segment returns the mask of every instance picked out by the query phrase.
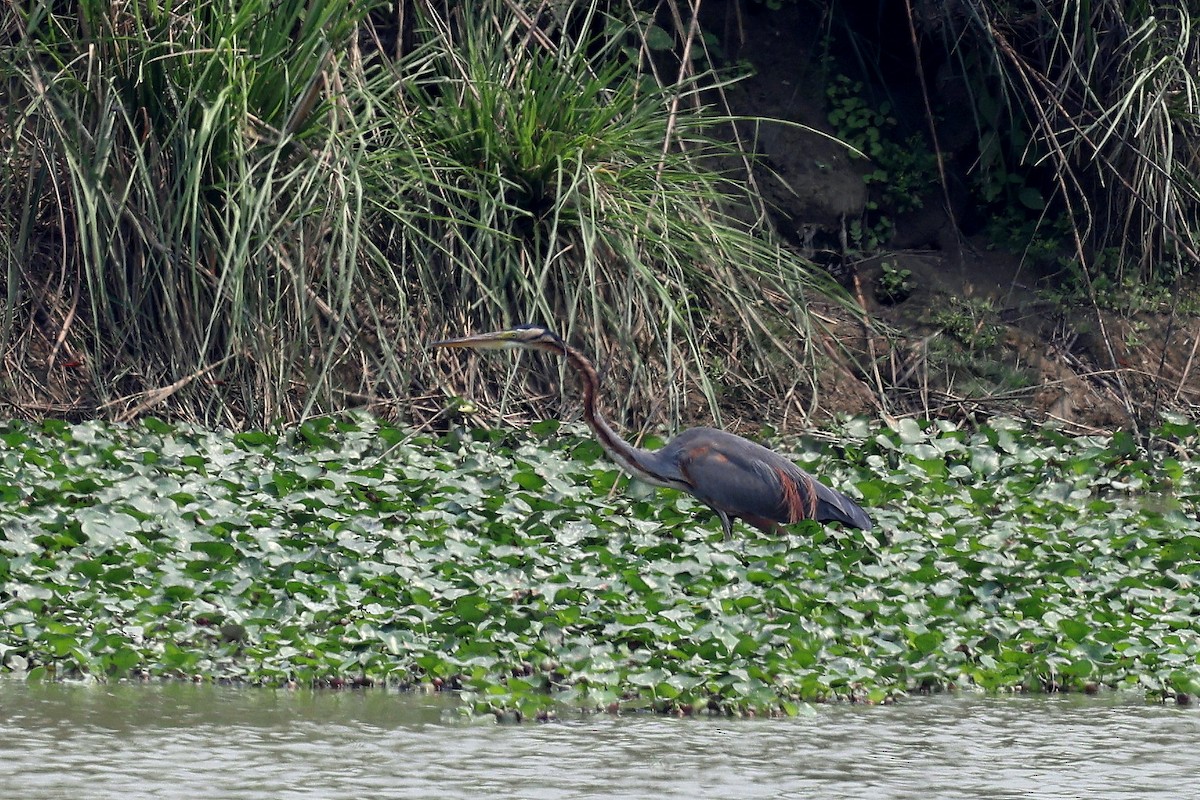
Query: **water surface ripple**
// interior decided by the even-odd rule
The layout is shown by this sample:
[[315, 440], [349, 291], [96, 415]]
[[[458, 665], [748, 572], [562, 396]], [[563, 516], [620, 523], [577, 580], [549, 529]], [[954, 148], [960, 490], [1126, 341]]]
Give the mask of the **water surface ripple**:
[[1127, 700], [1074, 697], [917, 697], [889, 707], [816, 706], [809, 715], [787, 720], [673, 719], [654, 717], [597, 717], [543, 725], [495, 726], [446, 722], [448, 705], [442, 698], [380, 692], [313, 693], [182, 685], [116, 686], [36, 685], [0, 680], [0, 798], [220, 798], [224, 800], [283, 798], [909, 798], [918, 799], [1043, 798], [1135, 799], [1200, 797], [1194, 781], [1200, 770], [1200, 712]]

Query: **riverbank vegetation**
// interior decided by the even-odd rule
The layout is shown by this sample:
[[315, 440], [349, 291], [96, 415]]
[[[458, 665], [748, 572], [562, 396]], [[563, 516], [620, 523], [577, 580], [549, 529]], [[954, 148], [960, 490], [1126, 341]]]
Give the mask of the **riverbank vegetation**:
[[[37, 3], [28, 14], [6, 4], [10, 39], [3, 70], [14, 102], [7, 104], [3, 194], [9, 270], [5, 310], [3, 394], [18, 414], [131, 418], [147, 412], [230, 425], [269, 424], [358, 405], [392, 417], [420, 412], [422, 388], [443, 383], [421, 344], [451, 332], [543, 319], [590, 341], [602, 361], [614, 346], [637, 357], [608, 367], [613, 378], [630, 387], [619, 412], [637, 405], [664, 420], [696, 407], [718, 407], [716, 381], [784, 394], [811, 374], [806, 297], [830, 279], [779, 246], [747, 183], [737, 179], [742, 150], [717, 136], [722, 116], [709, 112], [700, 92], [720, 92], [721, 79], [709, 70], [657, 76], [645, 41], [652, 22], [642, 15], [621, 22], [588, 3], [566, 4], [531, 20], [513, 3], [405, 4], [415, 16], [396, 19], [393, 3], [208, 1], [186, 6], [85, 4], [69, 13]], [[738, 364], [736, 380], [714, 372], [715, 357]], [[499, 371], [487, 370], [477, 396], [490, 396]]]
[[1154, 450], [1142, 454], [1128, 435], [1077, 438], [1008, 421], [969, 432], [949, 424], [905, 422], [894, 431], [848, 421], [835, 438], [795, 443], [795, 456], [807, 469], [860, 498], [878, 524], [873, 534], [803, 523], [776, 537], [739, 524], [734, 541], [724, 542], [719, 523], [686, 495], [628, 484], [590, 438], [545, 422], [524, 433], [454, 432], [435, 438], [355, 418], [314, 420], [281, 433], [217, 433], [150, 420], [135, 426], [8, 423], [0, 429], [0, 659], [31, 678], [165, 678], [324, 686], [383, 685], [461, 690], [465, 712], [532, 717], [568, 709], [791, 714], [808, 700], [884, 701], [909, 693], [945, 691], [1129, 691], [1185, 703], [1200, 687], [1200, 523], [1196, 518], [1200, 471], [1192, 459], [1200, 430], [1182, 422], [1161, 427]]
[[[1176, 381], [1121, 349], [1117, 322], [1068, 320], [1081, 303], [1112, 308], [1117, 290], [1169, 300], [1153, 309], [1175, 313], [1195, 270], [1197, 230], [1196, 23], [1184, 6], [1151, 10], [1141, 3], [995, 3], [988, 0], [922, 6], [893, 20], [918, 35], [919, 54], [872, 38], [875, 27], [834, 3], [819, 18], [831, 44], [821, 64], [831, 88], [830, 128], [870, 151], [862, 166], [871, 195], [861, 210], [842, 210], [844, 230], [816, 231], [775, 192], [766, 204], [759, 188], [781, 178], [794, 195], [822, 190], [799, 184], [765, 132], [808, 130], [729, 111], [726, 90], [753, 69], [754, 43], [717, 24], [719, 9], [768, 20], [788, 9], [727, 4], [696, 20], [682, 4], [664, 3], [657, 15], [595, 0], [531, 7], [508, 0], [481, 3], [206, 0], [187, 4], [2, 4], [0, 72], [8, 99], [0, 121], [0, 237], [6, 254], [0, 320], [0, 401], [10, 416], [133, 419], [151, 411], [165, 418], [261, 427], [358, 406], [392, 419], [428, 417], [454, 392], [478, 398], [553, 398], [550, 375], [479, 361], [451, 378], [419, 345], [444, 334], [543, 320], [591, 351], [622, 392], [614, 415], [640, 425], [727, 414], [786, 427], [855, 396], [858, 411], [931, 412], [927, 389], [910, 392], [911, 348], [897, 343], [820, 270], [783, 244], [799, 245], [852, 288], [856, 261], [886, 251], [900, 214], [941, 202], [912, 188], [938, 179], [964, 227], [1000, 221], [991, 241], [1027, 253], [1061, 305], [1030, 315], [1073, 328], [1121, 397], [1127, 424], [1153, 425], [1160, 395], [1178, 398], [1192, 370], [1147, 402], [1138, 380]], [[1023, 353], [1001, 383], [1023, 397], [1062, 378]], [[844, 76], [854, 62], [906, 66], [886, 73]], [[1174, 322], [1146, 340], [1186, 349]], [[958, 111], [938, 109], [936, 80]], [[909, 293], [932, 282], [910, 268]], [[810, 131], [798, 153], [828, 142]], [[950, 190], [968, 184], [968, 211]]]
[[[309, 0], [203, 0], [191, 3], [0, 4], [0, 250], [0, 414], [29, 421], [0, 423], [0, 660], [30, 677], [171, 678], [313, 685], [380, 684], [460, 689], [468, 712], [536, 716], [558, 708], [791, 713], [808, 700], [881, 700], [940, 689], [1130, 691], [1183, 700], [1198, 691], [1196, 427], [1188, 419], [1200, 390], [1193, 290], [1200, 211], [1196, 21], [1186, 7], [1123, 2], [883, 4], [917, 43], [903, 105], [866, 75], [843, 78], [847, 43], [889, 65], [869, 36], [850, 36], [817, 62], [832, 83], [813, 92], [834, 132], [860, 143], [871, 163], [805, 126], [732, 110], [731, 91], [753, 66], [733, 56], [736, 25], [717, 35], [677, 2], [638, 14], [636, 4]], [[596, 358], [616, 419], [648, 432], [696, 419], [793, 431], [825, 411], [838, 435], [797, 445], [803, 464], [861, 500], [880, 525], [874, 535], [801, 524], [779, 538], [742, 528], [730, 544], [688, 497], [630, 486], [575, 429], [542, 422], [528, 436], [453, 428], [517, 417], [570, 416], [557, 361], [433, 357], [426, 341], [529, 321], [546, 322]], [[823, 185], [849, 163], [859, 200], [821, 230], [782, 207], [803, 161]], [[958, 260], [917, 261], [886, 251], [936, 199], [918, 192], [936, 171]], [[978, 251], [1019, 250], [1039, 283], [1017, 304], [1020, 270], [1003, 273], [1008, 290], [979, 297], [962, 235], [973, 224]], [[907, 339], [879, 321], [918, 302], [926, 311]], [[1006, 409], [1086, 431], [993, 420], [1000, 386]], [[965, 276], [961, 298], [928, 291], [948, 263]], [[827, 4], [820, 36], [855, 20]], [[853, 400], [880, 424], [838, 418]], [[862, 279], [869, 260], [879, 261], [874, 294]]]

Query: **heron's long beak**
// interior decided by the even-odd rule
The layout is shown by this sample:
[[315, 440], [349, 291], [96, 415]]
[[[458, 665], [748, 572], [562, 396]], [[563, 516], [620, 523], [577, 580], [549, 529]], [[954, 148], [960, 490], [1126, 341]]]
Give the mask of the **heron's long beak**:
[[431, 342], [428, 346], [432, 348], [461, 348], [484, 349], [502, 349], [521, 346], [515, 341], [516, 331], [506, 330]]

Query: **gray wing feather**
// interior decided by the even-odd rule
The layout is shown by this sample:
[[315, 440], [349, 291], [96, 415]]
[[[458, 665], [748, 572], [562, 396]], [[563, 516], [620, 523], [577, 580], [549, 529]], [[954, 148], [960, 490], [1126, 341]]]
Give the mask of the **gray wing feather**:
[[[809, 517], [822, 521], [834, 520], [869, 531], [872, 526], [871, 520], [859, 506], [843, 494], [819, 482], [788, 459], [762, 446], [730, 433], [710, 428], [695, 428], [684, 432], [658, 453], [663, 459], [676, 465], [679, 476], [690, 484], [694, 495], [711, 506], [734, 516], [763, 518], [785, 524]], [[803, 511], [794, 514], [797, 502]]]

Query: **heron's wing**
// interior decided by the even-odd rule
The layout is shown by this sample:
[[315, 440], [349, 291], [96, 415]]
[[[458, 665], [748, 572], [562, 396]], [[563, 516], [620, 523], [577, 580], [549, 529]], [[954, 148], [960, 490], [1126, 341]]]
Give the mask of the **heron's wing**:
[[739, 437], [715, 429], [695, 428], [686, 431], [664, 449], [689, 485], [693, 494], [715, 508], [736, 516], [752, 516], [783, 523], [789, 522], [785, 499], [785, 485], [780, 473], [763, 454], [774, 455], [768, 450]]
[[665, 448], [672, 450], [671, 457], [697, 497], [712, 506], [729, 514], [746, 518], [752, 517], [786, 524], [804, 519], [833, 520], [866, 530], [872, 527], [871, 520], [859, 506], [843, 494], [821, 483], [788, 459], [762, 446], [727, 432], [706, 428], [688, 430]]
[[847, 525], [869, 532], [873, 527], [873, 522], [867, 513], [856, 503], [844, 494], [824, 484], [810, 476], [811, 484], [815, 489], [816, 496], [814, 520], [823, 521], [835, 520]]

